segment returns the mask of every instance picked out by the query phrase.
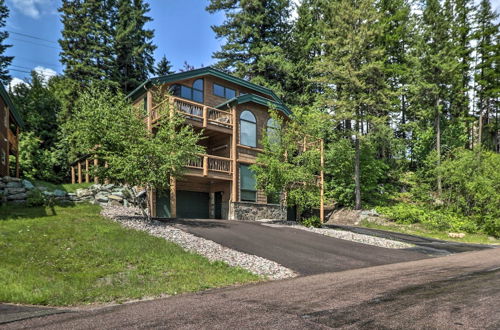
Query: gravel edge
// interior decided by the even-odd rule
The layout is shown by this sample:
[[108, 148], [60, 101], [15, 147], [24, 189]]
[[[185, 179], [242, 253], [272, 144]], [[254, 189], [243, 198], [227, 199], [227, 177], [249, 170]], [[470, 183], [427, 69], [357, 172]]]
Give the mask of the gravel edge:
[[321, 228], [307, 227], [299, 225], [295, 222], [287, 221], [277, 221], [267, 222], [263, 221], [262, 224], [267, 226], [278, 227], [289, 227], [293, 228], [307, 231], [320, 234], [327, 236], [356, 242], [370, 245], [384, 248], [397, 249], [405, 249], [415, 247], [415, 245], [393, 240], [378, 237], [367, 235], [355, 233], [347, 231], [339, 230], [328, 228]]
[[156, 221], [148, 222], [141, 214], [140, 210], [136, 208], [119, 206], [102, 206], [101, 215], [114, 221], [125, 227], [146, 232], [153, 236], [162, 238], [179, 245], [186, 250], [192, 252], [202, 255], [211, 261], [222, 261], [231, 266], [240, 267], [249, 271], [254, 274], [268, 278], [268, 279], [277, 280], [296, 277], [298, 274], [291, 270], [273, 261], [257, 256], [248, 254], [231, 249], [209, 240], [193, 235], [164, 222]]

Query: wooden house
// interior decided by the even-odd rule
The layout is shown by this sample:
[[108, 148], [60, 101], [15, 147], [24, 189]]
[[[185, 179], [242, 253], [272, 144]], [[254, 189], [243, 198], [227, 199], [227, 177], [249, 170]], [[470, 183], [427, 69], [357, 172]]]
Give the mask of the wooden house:
[[[290, 116], [291, 112], [273, 91], [209, 67], [193, 70], [151, 79], [145, 82], [129, 95], [134, 105], [145, 109], [150, 125], [154, 126], [157, 116], [157, 108], [167, 99], [174, 109], [185, 116], [187, 123], [203, 131], [204, 138], [200, 141], [207, 153], [186, 165], [185, 176], [171, 182], [170, 191], [152, 193], [153, 215], [160, 217], [236, 219], [267, 219], [286, 218], [286, 209], [280, 206], [277, 196], [266, 196], [265, 192], [257, 189], [255, 178], [249, 166], [255, 163], [257, 154], [262, 151], [261, 139], [263, 134], [276, 126], [269, 112], [270, 107], [274, 108], [284, 117]], [[161, 94], [160, 102], [155, 95]]]
[[[17, 111], [4, 87], [0, 83], [0, 177], [9, 175], [19, 177], [19, 135], [20, 129], [24, 127], [24, 124], [20, 115]], [[15, 157], [15, 165], [9, 164], [11, 154]]]

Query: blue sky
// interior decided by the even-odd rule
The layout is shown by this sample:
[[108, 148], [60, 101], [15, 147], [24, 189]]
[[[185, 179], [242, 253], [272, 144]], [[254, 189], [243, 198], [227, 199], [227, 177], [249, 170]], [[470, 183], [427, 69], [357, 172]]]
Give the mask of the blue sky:
[[[214, 62], [210, 55], [220, 48], [220, 43], [209, 26], [221, 24], [224, 19], [224, 15], [220, 13], [211, 15], [204, 10], [209, 0], [148, 0], [152, 11], [148, 14], [154, 19], [147, 27], [155, 30], [154, 42], [158, 47], [155, 53], [155, 58], [160, 59], [164, 53], [176, 69], [182, 68], [184, 61], [196, 67], [209, 65]], [[57, 8], [60, 6], [61, 0], [7, 0], [6, 2], [10, 10], [10, 16], [7, 21], [6, 29], [11, 33], [7, 43], [14, 45], [5, 53], [15, 56], [11, 68], [11, 75], [19, 79], [26, 78], [31, 70], [36, 68], [48, 75], [56, 73], [62, 73], [63, 68], [59, 62], [59, 45], [57, 44], [62, 26]]]
[[[155, 53], [155, 58], [159, 59], [165, 54], [176, 70], [182, 67], [185, 61], [196, 67], [213, 64], [212, 53], [220, 48], [220, 42], [209, 26], [222, 24], [224, 17], [223, 13], [209, 14], [204, 9], [210, 0], [147, 0], [151, 7], [150, 15], [154, 20], [147, 26], [155, 30], [154, 42], [158, 47]], [[7, 22], [6, 29], [11, 33], [7, 42], [14, 46], [8, 49], [7, 54], [15, 56], [11, 69], [11, 75], [18, 79], [25, 79], [31, 70], [35, 69], [47, 75], [62, 73], [63, 68], [59, 62], [59, 45], [57, 44], [62, 26], [57, 8], [60, 6], [61, 0], [5, 0], [11, 12]], [[493, 8], [500, 9], [500, 0], [492, 0]]]

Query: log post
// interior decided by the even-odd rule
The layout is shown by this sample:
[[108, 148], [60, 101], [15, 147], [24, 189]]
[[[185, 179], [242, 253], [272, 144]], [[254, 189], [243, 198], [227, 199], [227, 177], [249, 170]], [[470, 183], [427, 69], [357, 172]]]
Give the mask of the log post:
[[76, 183], [75, 172], [75, 167], [73, 166], [71, 166], [71, 183], [74, 184]]
[[208, 176], [208, 156], [203, 156], [203, 176]]
[[[95, 170], [97, 170], [98, 164], [98, 159], [96, 158], [95, 157], [93, 161], [94, 169]], [[99, 182], [98, 176], [94, 176], [94, 183], [96, 184], [100, 183]]]
[[20, 172], [19, 155], [19, 127], [16, 127], [16, 151], [15, 155], [16, 159], [16, 178], [19, 178], [20, 176]]
[[[105, 178], [104, 183], [105, 184], [109, 184], [110, 182], [108, 178]], [[107, 160], [104, 165], [105, 168], [108, 168], [109, 166]]]
[[238, 187], [237, 170], [237, 132], [238, 132], [236, 116], [236, 109], [234, 106], [231, 110], [232, 114], [232, 131], [231, 144], [232, 142], [231, 151], [232, 165], [232, 169], [231, 198], [232, 202], [237, 202], [238, 198], [237, 185]]
[[170, 213], [172, 218], [176, 218], [177, 217], [176, 210], [176, 179], [173, 177], [171, 177], [170, 180]]
[[209, 107], [205, 106], [203, 108], [203, 127], [206, 128], [208, 124], [208, 108]]
[[85, 172], [86, 170], [85, 177], [85, 181], [86, 183], [90, 183], [90, 176], [89, 169], [90, 171], [89, 164], [89, 160], [88, 157], [85, 161]]
[[83, 182], [82, 177], [82, 168], [81, 163], [79, 160], [77, 165], [78, 173], [78, 183], [82, 184], [81, 183]]
[[320, 164], [321, 168], [320, 173], [320, 219], [321, 223], [324, 223], [324, 141], [322, 138], [320, 141]]

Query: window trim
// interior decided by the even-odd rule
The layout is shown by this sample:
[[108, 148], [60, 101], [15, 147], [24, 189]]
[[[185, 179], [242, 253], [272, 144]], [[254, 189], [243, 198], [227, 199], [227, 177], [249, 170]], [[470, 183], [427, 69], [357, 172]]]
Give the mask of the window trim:
[[[257, 119], [255, 115], [251, 110], [245, 109], [240, 113], [239, 120], [240, 132], [239, 136], [239, 140], [240, 144], [241, 144], [248, 147], [257, 148]], [[249, 123], [254, 125], [254, 134], [255, 138], [253, 142], [254, 142], [254, 145], [250, 145], [243, 143], [242, 134], [243, 134], [242, 127], [242, 122], [244, 122]], [[254, 120], [253, 122], [246, 119], [241, 118], [245, 112], [248, 112], [253, 116]]]
[[[233, 98], [237, 96], [237, 90], [232, 88], [227, 87], [214, 82], [212, 86], [212, 93], [214, 96], [221, 97], [226, 99], [230, 99], [231, 98], [227, 97], [227, 90], [231, 90], [234, 91], [234, 96]], [[219, 88], [220, 86], [223, 90], [223, 95], [219, 95], [215, 93], [215, 88], [216, 84]]]

